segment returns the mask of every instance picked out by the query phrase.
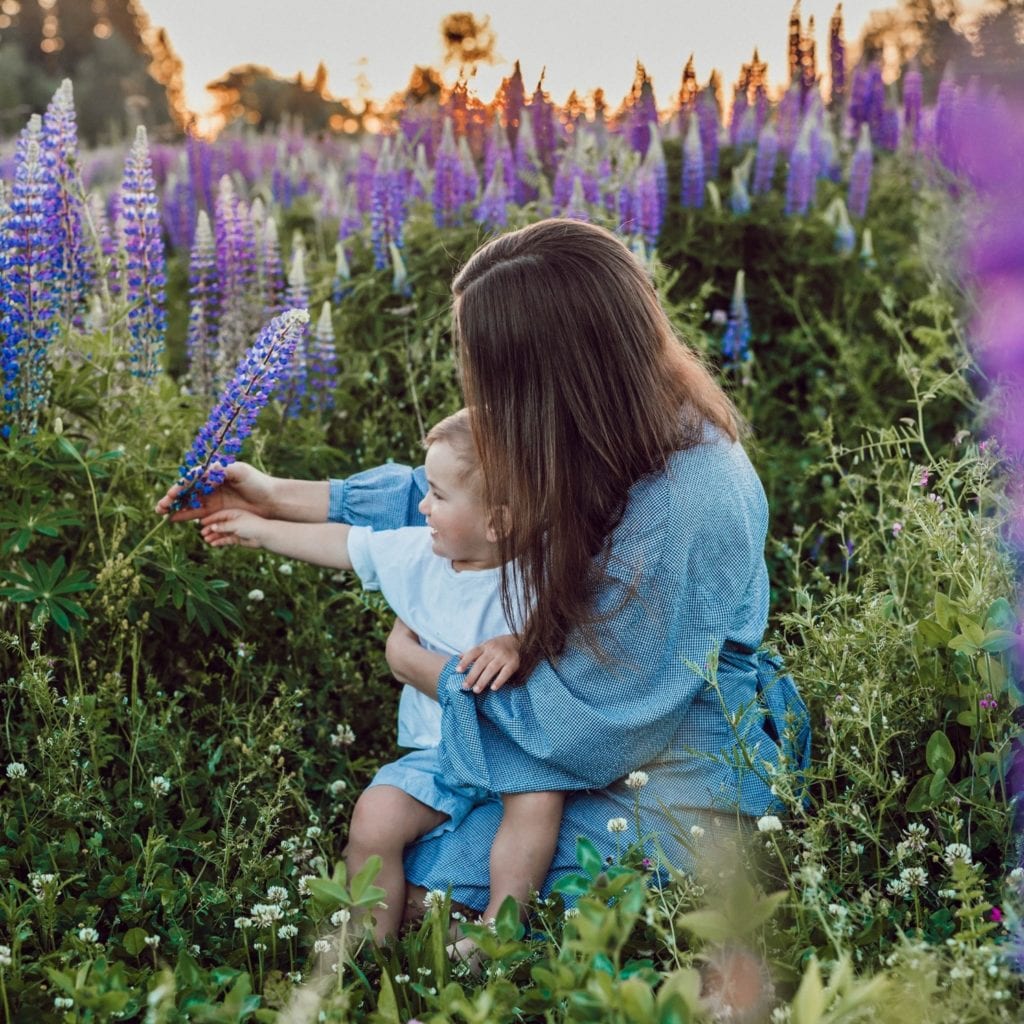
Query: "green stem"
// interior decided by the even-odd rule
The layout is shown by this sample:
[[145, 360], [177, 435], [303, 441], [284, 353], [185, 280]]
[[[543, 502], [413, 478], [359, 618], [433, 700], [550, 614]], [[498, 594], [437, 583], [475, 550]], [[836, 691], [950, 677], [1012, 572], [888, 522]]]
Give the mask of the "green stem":
[[168, 520], [162, 517], [159, 522], [140, 540], [126, 557], [126, 561], [130, 561], [139, 551], [163, 526]]

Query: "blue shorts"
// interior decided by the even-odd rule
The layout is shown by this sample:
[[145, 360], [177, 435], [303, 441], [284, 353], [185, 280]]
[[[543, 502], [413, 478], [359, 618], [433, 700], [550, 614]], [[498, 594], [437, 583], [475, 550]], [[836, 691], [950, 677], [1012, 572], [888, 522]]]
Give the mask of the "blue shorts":
[[449, 783], [439, 769], [437, 748], [428, 748], [413, 751], [394, 762], [384, 765], [377, 773], [367, 788], [380, 785], [394, 786], [427, 806], [448, 815], [448, 820], [420, 838], [425, 838], [457, 828], [473, 808], [492, 801], [502, 805], [499, 797], [482, 788]]

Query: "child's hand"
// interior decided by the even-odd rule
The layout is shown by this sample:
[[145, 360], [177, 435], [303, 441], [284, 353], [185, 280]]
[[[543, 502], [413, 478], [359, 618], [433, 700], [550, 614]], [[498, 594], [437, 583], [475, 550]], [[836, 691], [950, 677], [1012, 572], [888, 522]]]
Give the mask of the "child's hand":
[[460, 673], [470, 669], [463, 683], [463, 689], [471, 690], [475, 693], [480, 693], [487, 689], [499, 690], [518, 670], [520, 660], [517, 639], [511, 635], [503, 635], [491, 639], [470, 649], [462, 654], [457, 669]]
[[253, 513], [236, 509], [223, 509], [204, 517], [201, 521], [201, 535], [204, 541], [214, 547], [237, 545], [252, 548], [264, 547], [268, 525], [268, 521]]

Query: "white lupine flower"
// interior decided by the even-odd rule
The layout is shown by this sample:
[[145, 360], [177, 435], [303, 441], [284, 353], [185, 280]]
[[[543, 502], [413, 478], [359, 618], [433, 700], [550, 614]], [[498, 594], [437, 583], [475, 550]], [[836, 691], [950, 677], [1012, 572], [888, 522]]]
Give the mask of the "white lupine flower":
[[168, 779], [160, 774], [152, 778], [150, 784], [151, 790], [155, 796], [160, 797], [167, 796], [171, 789], [171, 785]]
[[330, 918], [331, 924], [335, 927], [339, 927], [343, 924], [348, 923], [351, 919], [351, 912], [347, 909], [340, 909], [332, 914]]
[[775, 815], [765, 815], [758, 819], [757, 823], [757, 827], [760, 832], [765, 833], [777, 832], [783, 830], [783, 826], [779, 817]]
[[972, 851], [968, 845], [961, 843], [953, 843], [946, 846], [943, 856], [947, 865], [951, 867], [958, 861], [962, 861], [968, 865], [972, 863]]
[[314, 943], [313, 949], [315, 953], [322, 954], [330, 951], [331, 947], [330, 941], [326, 939], [317, 939]]
[[286, 940], [294, 938], [298, 933], [298, 928], [292, 924], [286, 924], [279, 927], [277, 934], [279, 939]]
[[627, 777], [624, 784], [631, 789], [641, 789], [649, 783], [649, 774], [643, 771], [632, 771]]
[[288, 902], [288, 890], [284, 887], [275, 885], [268, 887], [266, 897], [267, 902], [277, 904], [284, 904]]
[[628, 828], [628, 822], [626, 818], [618, 817], [610, 819], [607, 823], [607, 828], [609, 832], [614, 834], [625, 832]]
[[78, 938], [82, 941], [88, 943], [99, 943], [99, 934], [96, 929], [89, 927], [84, 927], [79, 929], [78, 933]]
[[263, 601], [265, 597], [264, 592], [257, 588], [249, 591], [247, 598], [250, 602], [257, 603]]
[[6, 774], [9, 779], [24, 779], [27, 775], [27, 770], [24, 764], [20, 762], [12, 762], [6, 765]]

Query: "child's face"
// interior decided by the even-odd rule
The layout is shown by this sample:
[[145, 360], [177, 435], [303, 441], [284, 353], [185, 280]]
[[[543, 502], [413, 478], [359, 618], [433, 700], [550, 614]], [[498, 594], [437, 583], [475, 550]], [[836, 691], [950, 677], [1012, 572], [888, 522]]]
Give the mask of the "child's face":
[[436, 441], [428, 448], [425, 460], [426, 475], [430, 489], [419, 504], [419, 510], [426, 518], [431, 532], [433, 553], [450, 560], [456, 570], [492, 568], [499, 564], [496, 537], [479, 495], [471, 484], [463, 480], [464, 466], [451, 446], [443, 441]]

